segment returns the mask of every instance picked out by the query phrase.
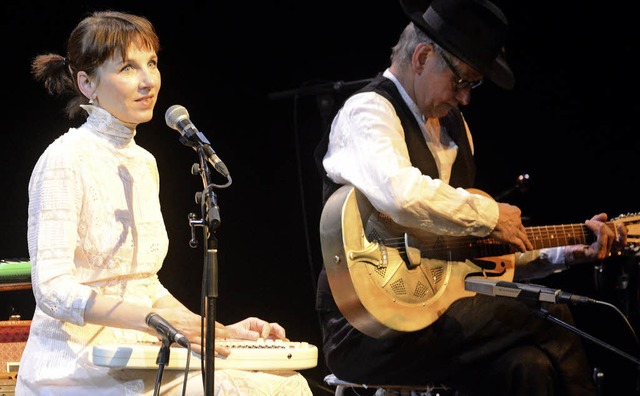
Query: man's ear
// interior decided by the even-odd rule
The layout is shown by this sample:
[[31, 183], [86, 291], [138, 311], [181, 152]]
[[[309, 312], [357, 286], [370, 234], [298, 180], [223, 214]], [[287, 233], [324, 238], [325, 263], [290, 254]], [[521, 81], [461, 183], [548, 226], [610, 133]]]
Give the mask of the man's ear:
[[431, 44], [423, 43], [419, 43], [413, 53], [412, 62], [413, 66], [417, 72], [422, 72], [428, 56], [433, 53], [434, 49]]

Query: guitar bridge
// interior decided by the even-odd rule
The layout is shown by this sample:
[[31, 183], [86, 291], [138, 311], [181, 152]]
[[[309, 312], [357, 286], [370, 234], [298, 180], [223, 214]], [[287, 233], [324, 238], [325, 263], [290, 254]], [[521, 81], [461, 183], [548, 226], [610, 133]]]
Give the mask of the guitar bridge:
[[348, 254], [350, 260], [357, 262], [361, 262], [372, 265], [378, 270], [384, 269], [387, 267], [388, 257], [386, 247], [382, 244], [374, 242], [375, 243], [371, 243], [362, 250], [350, 250]]

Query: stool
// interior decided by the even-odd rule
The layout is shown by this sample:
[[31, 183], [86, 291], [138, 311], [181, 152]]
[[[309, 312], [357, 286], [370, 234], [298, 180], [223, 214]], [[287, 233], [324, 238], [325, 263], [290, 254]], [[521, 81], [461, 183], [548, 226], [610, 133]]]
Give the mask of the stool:
[[456, 396], [457, 392], [442, 385], [384, 385], [362, 384], [345, 381], [338, 378], [333, 374], [326, 375], [324, 380], [328, 385], [337, 387], [334, 396], [344, 396], [345, 390], [351, 388], [372, 389], [376, 389], [375, 396]]

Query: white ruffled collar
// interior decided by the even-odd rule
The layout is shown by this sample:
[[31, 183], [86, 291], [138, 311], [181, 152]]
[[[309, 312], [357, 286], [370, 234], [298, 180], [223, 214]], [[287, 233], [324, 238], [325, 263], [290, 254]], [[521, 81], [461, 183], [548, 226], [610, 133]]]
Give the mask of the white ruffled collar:
[[92, 105], [80, 105], [89, 115], [85, 123], [86, 126], [99, 133], [110, 137], [113, 139], [124, 143], [132, 140], [135, 136], [136, 130], [133, 131], [120, 120], [115, 117], [107, 111], [99, 107]]

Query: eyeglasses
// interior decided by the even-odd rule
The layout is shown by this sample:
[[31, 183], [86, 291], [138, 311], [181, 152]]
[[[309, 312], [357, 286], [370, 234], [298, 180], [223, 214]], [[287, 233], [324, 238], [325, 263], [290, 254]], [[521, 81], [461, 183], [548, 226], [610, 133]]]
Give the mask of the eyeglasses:
[[474, 81], [465, 80], [461, 77], [459, 73], [449, 58], [442, 52], [440, 52], [441, 57], [442, 57], [447, 65], [453, 73], [458, 80], [454, 83], [454, 90], [460, 90], [469, 88], [474, 89], [483, 84], [483, 80], [482, 79]]

